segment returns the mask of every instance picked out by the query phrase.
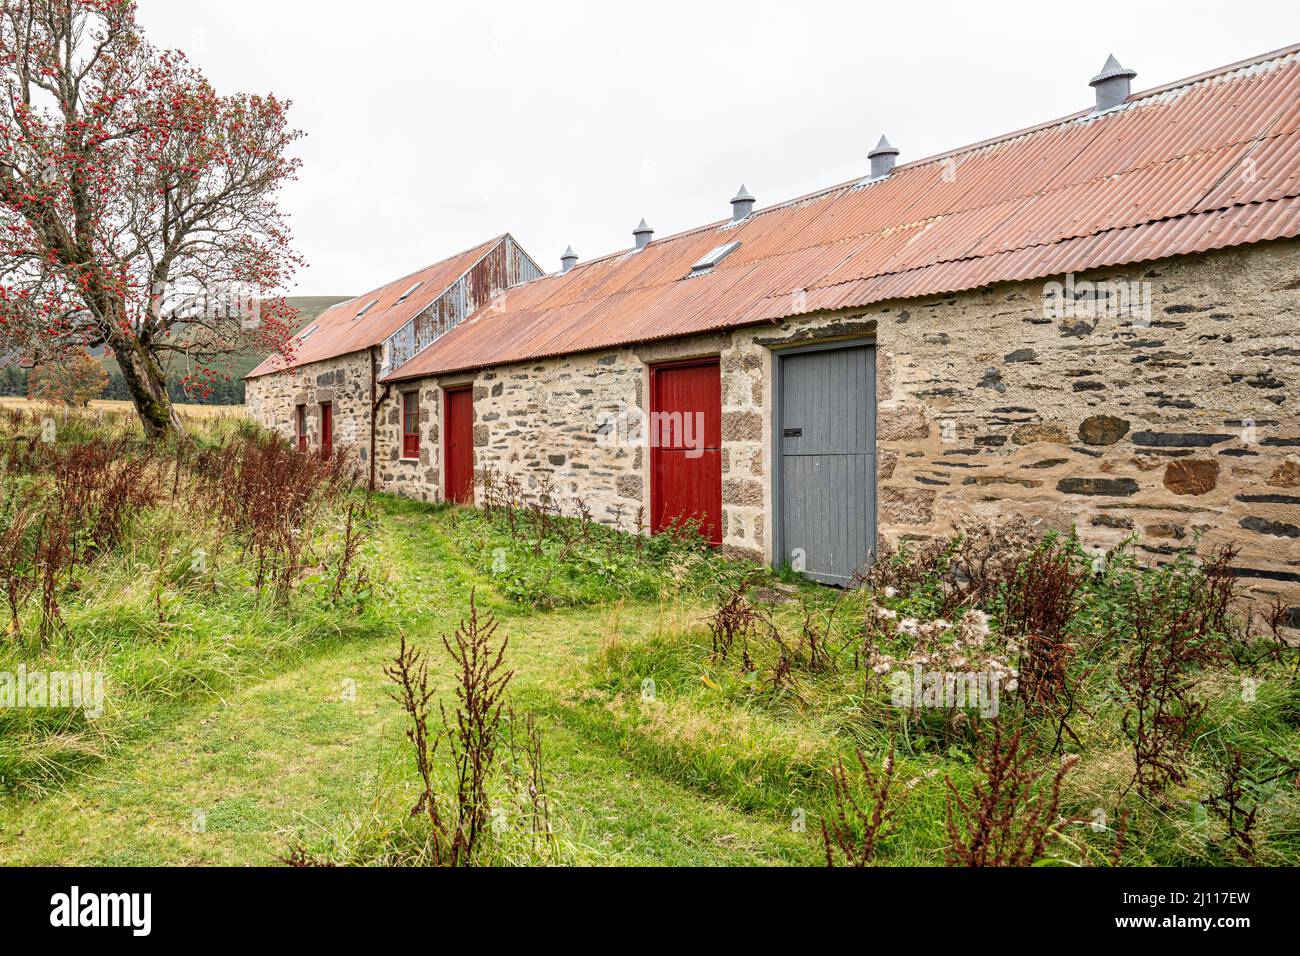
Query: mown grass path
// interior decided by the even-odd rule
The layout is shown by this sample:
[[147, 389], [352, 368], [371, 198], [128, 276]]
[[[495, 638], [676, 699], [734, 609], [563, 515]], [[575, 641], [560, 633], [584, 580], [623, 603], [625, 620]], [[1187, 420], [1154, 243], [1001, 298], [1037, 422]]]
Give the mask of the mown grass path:
[[[398, 633], [389, 639], [330, 646], [271, 678], [243, 684], [221, 696], [159, 718], [118, 752], [56, 795], [0, 805], [0, 863], [156, 865], [194, 864], [273, 865], [297, 834], [335, 825], [342, 815], [362, 813], [407, 759], [404, 715], [389, 697], [382, 669], [395, 653]], [[813, 833], [793, 833], [786, 819], [744, 813], [640, 768], [607, 742], [544, 718], [546, 761], [557, 829], [582, 863], [644, 865], [816, 863], [818, 850]], [[470, 586], [479, 587], [480, 604], [494, 611], [509, 639], [516, 705], [544, 713], [571, 691], [584, 663], [612, 632], [634, 637], [650, 629], [659, 608], [648, 604], [535, 614], [510, 606], [458, 559], [426, 510], [407, 503], [384, 499], [384, 557], [409, 639], [431, 652], [435, 673], [443, 659], [438, 635], [453, 628], [468, 607]], [[444, 673], [435, 674], [441, 691], [449, 690]]]

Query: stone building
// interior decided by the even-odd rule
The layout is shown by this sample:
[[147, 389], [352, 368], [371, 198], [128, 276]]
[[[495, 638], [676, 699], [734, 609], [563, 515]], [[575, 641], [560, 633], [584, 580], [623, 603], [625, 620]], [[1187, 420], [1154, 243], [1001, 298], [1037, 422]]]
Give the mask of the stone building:
[[798, 567], [826, 582], [844, 582], [879, 544], [944, 534], [961, 516], [1022, 514], [1063, 530], [1076, 526], [1087, 546], [1106, 548], [1136, 534], [1148, 559], [1229, 542], [1240, 546], [1237, 571], [1257, 592], [1300, 596], [1300, 339], [1300, 67], [1295, 46], [1143, 93], [1130, 94], [1132, 74], [1112, 59], [1094, 80], [1095, 106], [1073, 115], [924, 160], [896, 165], [897, 150], [882, 137], [861, 179], [760, 210], [743, 186], [728, 218], [657, 241], [643, 219], [631, 249], [582, 263], [570, 251], [548, 276], [507, 235], [326, 312], [289, 360], [272, 359], [249, 376], [249, 415], [316, 449], [323, 415], [333, 419], [333, 448], [350, 447], [382, 488], [425, 500], [473, 498], [478, 479], [491, 472], [584, 504], [598, 520], [655, 531], [691, 517], [730, 555]]

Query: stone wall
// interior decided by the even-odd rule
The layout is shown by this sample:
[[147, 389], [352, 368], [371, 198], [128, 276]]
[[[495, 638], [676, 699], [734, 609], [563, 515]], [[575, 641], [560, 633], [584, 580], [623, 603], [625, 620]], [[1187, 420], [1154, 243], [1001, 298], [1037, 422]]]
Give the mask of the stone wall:
[[[469, 382], [474, 384], [476, 467], [514, 473], [532, 491], [547, 474], [559, 496], [585, 499], [596, 518], [631, 528], [649, 501], [649, 451], [620, 431], [627, 420], [648, 408], [648, 363], [703, 356], [720, 356], [723, 380], [724, 547], [732, 556], [771, 561], [772, 348], [829, 338], [874, 337], [877, 343], [879, 531], [889, 544], [947, 533], [959, 516], [1022, 514], [1063, 531], [1077, 525], [1087, 546], [1107, 548], [1136, 533], [1146, 558], [1158, 561], [1199, 539], [1203, 550], [1229, 541], [1241, 547], [1238, 569], [1259, 591], [1300, 595], [1300, 420], [1296, 408], [1300, 378], [1300, 242], [1286, 241], [1076, 276], [1075, 296], [1084, 281], [1124, 283], [1149, 295], [1149, 306], [1109, 312], [1072, 298], [1061, 314], [1047, 314], [1044, 282], [1005, 284], [979, 291], [800, 318], [785, 323], [421, 381], [422, 448], [420, 462], [400, 461], [400, 399], [395, 392], [384, 407], [379, 458], [383, 487], [429, 501], [440, 497], [439, 388]], [[291, 421], [291, 400], [259, 395], [249, 411], [266, 422], [265, 406], [283, 401], [289, 409], [271, 416]]]
[[644, 390], [644, 369], [627, 350], [555, 359], [535, 364], [510, 366], [481, 372], [473, 379], [476, 470], [491, 469], [520, 478], [525, 493], [536, 492], [544, 476], [549, 476], [554, 494], [563, 499], [583, 499], [595, 519], [630, 530], [635, 529], [648, 485], [646, 456], [635, 440], [635, 431], [626, 427], [628, 412], [641, 407]]
[[764, 525], [761, 418], [754, 401], [761, 402], [762, 349], [742, 355], [734, 349], [732, 334], [684, 338], [667, 343], [560, 358], [420, 381], [422, 425], [421, 462], [400, 461], [400, 424], [396, 398], [382, 426], [380, 465], [384, 488], [424, 500], [440, 499], [439, 400], [442, 388], [473, 383], [475, 464], [479, 476], [489, 470], [519, 478], [524, 494], [535, 494], [545, 481], [570, 511], [581, 498], [595, 520], [630, 531], [648, 526], [650, 469], [647, 422], [650, 364], [691, 358], [723, 356], [723, 545], [731, 556], [763, 561]]
[[957, 515], [1021, 513], [1063, 530], [1076, 523], [1087, 544], [1109, 548], [1135, 532], [1145, 556], [1156, 561], [1201, 538], [1202, 550], [1231, 542], [1241, 547], [1238, 568], [1260, 590], [1300, 593], [1300, 346], [1295, 319], [1300, 305], [1300, 243], [1288, 241], [1090, 274], [1085, 279], [1149, 283], [1150, 316], [1044, 316], [1044, 283], [1005, 284], [983, 292], [874, 309], [879, 345], [880, 528], [889, 538], [924, 537], [945, 531]]
[[360, 352], [248, 380], [246, 390], [246, 415], [292, 442], [295, 438], [295, 409], [298, 404], [306, 405], [310, 449], [320, 449], [320, 403], [333, 402], [334, 431], [333, 446], [336, 453], [346, 453], [350, 459], [368, 467], [370, 440], [369, 415], [371, 377], [369, 352]]
[[[379, 423], [376, 443], [377, 483], [380, 489], [417, 500], [432, 502], [441, 500], [441, 445], [440, 441], [441, 391], [431, 380], [393, 385], [379, 407]], [[420, 446], [418, 459], [404, 458], [402, 415], [403, 392], [416, 391], [419, 395]]]

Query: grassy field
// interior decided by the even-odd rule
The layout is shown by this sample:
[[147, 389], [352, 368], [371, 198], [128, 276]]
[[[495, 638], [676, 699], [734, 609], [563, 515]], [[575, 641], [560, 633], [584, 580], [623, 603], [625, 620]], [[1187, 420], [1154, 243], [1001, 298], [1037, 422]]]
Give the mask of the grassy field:
[[[525, 835], [516, 792], [494, 777], [491, 798], [505, 823], [485, 840], [479, 862], [641, 865], [817, 865], [826, 861], [820, 822], [839, 813], [833, 767], [843, 758], [847, 791], [870, 810], [874, 781], [891, 776], [890, 819], [870, 863], [941, 865], [951, 857], [950, 793], [974, 804], [987, 784], [991, 724], [966, 711], [895, 706], [879, 668], [910, 662], [964, 597], [989, 610], [994, 643], [1018, 620], [1013, 586], [979, 596], [947, 575], [953, 554], [891, 561], [873, 587], [849, 595], [726, 564], [686, 539], [641, 542], [524, 506], [488, 514], [376, 496], [368, 505], [359, 552], [334, 588], [358, 493], [327, 496], [302, 527], [306, 546], [283, 594], [259, 583], [239, 532], [223, 525], [213, 461], [200, 450], [182, 479], [158, 456], [163, 497], [139, 508], [110, 547], [79, 569], [61, 597], [64, 627], [41, 643], [35, 602], [0, 654], [0, 669], [101, 670], [109, 674], [106, 712], [96, 719], [0, 711], [0, 861], [11, 864], [274, 864], [293, 851], [311, 861], [350, 864], [403, 863], [428, 858], [429, 829], [410, 813], [420, 787], [405, 715], [384, 672], [403, 637], [428, 654], [433, 701], [455, 709], [458, 681], [440, 641], [469, 613], [471, 592], [509, 640], [511, 727], [531, 713], [539, 727], [553, 839], [541, 846]], [[1058, 734], [1057, 712], [1029, 712], [1018, 693], [997, 722], [1024, 734], [1023, 798], [1007, 807], [1013, 832], [1038, 808], [1047, 838], [1035, 862], [1095, 865], [1295, 864], [1300, 858], [1300, 705], [1293, 651], [1238, 633], [1205, 633], [1225, 651], [1186, 663], [1187, 699], [1164, 716], [1188, 717], [1185, 740], [1164, 743], [1180, 772], [1157, 789], [1130, 786], [1135, 767], [1130, 704], [1117, 670], [1146, 624], [1125, 615], [1176, 594], [1179, 608], [1197, 607], [1205, 577], [1194, 564], [1143, 575], [1120, 553], [1104, 571], [1084, 575], [1070, 618], [1069, 734]], [[218, 419], [200, 438], [220, 461], [247, 456], [248, 430]], [[13, 489], [41, 478], [11, 463], [0, 474], [2, 529], [13, 524]], [[1064, 545], [1036, 569], [1073, 568]], [[861, 846], [865, 825], [848, 812], [849, 843]], [[242, 476], [241, 495], [257, 497], [256, 471]], [[450, 793], [446, 747], [435, 774]], [[1068, 763], [1054, 804], [1050, 781]], [[1220, 813], [1225, 792], [1240, 812]], [[1237, 837], [1249, 809], [1248, 845]], [[1232, 755], [1242, 762], [1233, 790]], [[514, 750], [500, 759], [513, 774]]]
[[[178, 404], [176, 408], [182, 419], [199, 421], [216, 418], [238, 420], [244, 417], [244, 406], [229, 406]], [[0, 396], [0, 409], [14, 409], [58, 416], [67, 412], [63, 407], [21, 398]], [[108, 416], [129, 418], [135, 415], [134, 405], [129, 401], [95, 400], [90, 403], [89, 410], [92, 414], [103, 414]]]
[[[753, 816], [671, 780], [642, 772], [619, 747], [567, 724], [575, 677], [609, 639], [626, 639], [655, 626], [659, 608], [646, 602], [629, 609], [578, 609], [530, 616], [491, 594], [490, 583], [465, 565], [441, 527], [448, 515], [396, 500], [380, 500], [384, 530], [377, 551], [394, 571], [385, 587], [401, 621], [382, 633], [339, 633], [282, 660], [277, 671], [228, 681], [210, 696], [144, 720], [110, 759], [86, 768], [40, 799], [11, 798], [0, 816], [0, 857], [11, 863], [159, 864], [164, 863], [274, 863], [300, 835], [313, 843], [346, 845], [377, 816], [400, 821], [413, 798], [403, 716], [388, 694], [382, 668], [395, 654], [398, 627], [428, 646], [466, 611], [469, 586], [478, 585], [512, 637], [518, 706], [543, 708], [547, 715], [545, 740], [558, 824], [576, 862], [671, 864], [813, 862], [816, 847], [775, 819]], [[437, 687], [449, 690], [450, 674], [435, 674]]]

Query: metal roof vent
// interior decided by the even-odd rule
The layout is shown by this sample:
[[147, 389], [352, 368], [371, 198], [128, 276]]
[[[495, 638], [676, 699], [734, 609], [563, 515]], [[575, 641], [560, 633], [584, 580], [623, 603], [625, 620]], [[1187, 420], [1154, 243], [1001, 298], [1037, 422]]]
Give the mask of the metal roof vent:
[[400, 296], [398, 300], [399, 303], [407, 300], [407, 299], [424, 285], [424, 281], [417, 281]]
[[566, 249], [561, 258], [562, 269], [562, 273], [566, 273], [572, 269], [577, 263], [579, 258], [570, 245]]
[[378, 304], [379, 299], [376, 299], [371, 301], [367, 304], [358, 312], [357, 311], [354, 321], [360, 319], [371, 310], [374, 306]]
[[871, 164], [871, 178], [874, 179], [886, 176], [892, 171], [900, 151], [890, 144], [886, 137], [882, 135], [875, 149], [868, 154]]
[[644, 218], [642, 218], [639, 225], [633, 234], [636, 242], [636, 249], [639, 250], [643, 249], [649, 244], [653, 237], [654, 231], [646, 222]]
[[1112, 53], [1108, 58], [1101, 72], [1091, 80], [1089, 85], [1096, 90], [1096, 112], [1108, 110], [1123, 103], [1129, 97], [1131, 90], [1131, 80], [1138, 75], [1135, 70], [1123, 68]]
[[733, 207], [732, 222], [738, 222], [746, 218], [752, 213], [756, 200], [747, 190], [743, 183], [736, 196], [730, 201]]

